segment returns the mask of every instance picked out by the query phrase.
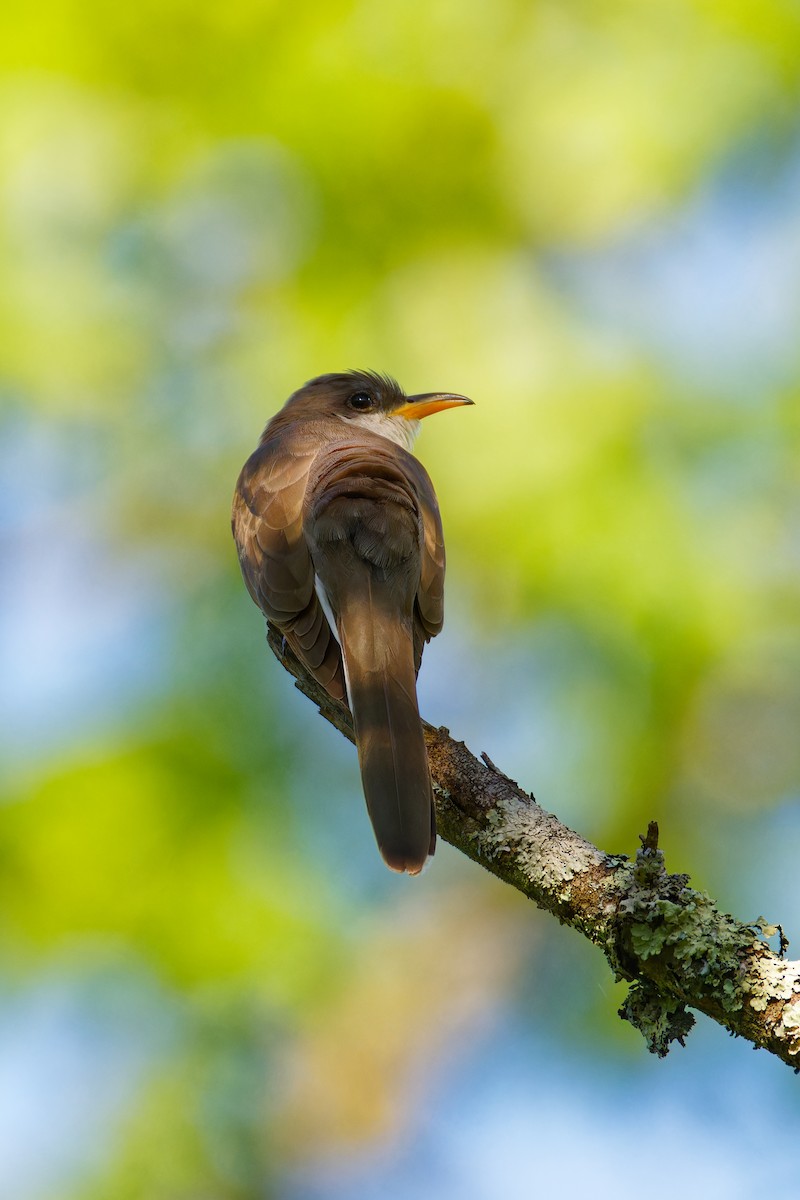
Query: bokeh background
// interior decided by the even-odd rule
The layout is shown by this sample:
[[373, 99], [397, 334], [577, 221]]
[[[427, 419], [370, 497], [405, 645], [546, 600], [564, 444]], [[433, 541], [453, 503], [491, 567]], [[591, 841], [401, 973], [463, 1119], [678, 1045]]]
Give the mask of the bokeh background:
[[427, 421], [417, 450], [437, 484], [449, 544], [448, 623], [422, 664], [421, 707], [607, 851], [632, 852], [649, 819], [659, 819], [667, 860], [743, 920], [766, 916], [800, 939], [800, 8], [788, 0], [564, 0], [258, 2], [46, 0], [4, 11], [1, 40], [0, 554], [0, 783], [0, 1192], [17, 1200], [381, 1200], [617, 1196], [621, 1182], [646, 1179], [649, 1197], [797, 1198], [799, 1091], [790, 1071], [702, 1020], [685, 1048], [658, 1063], [615, 1014], [624, 993], [590, 947], [444, 845], [422, 880], [397, 879], [382, 868], [362, 805], [353, 750], [318, 718], [267, 652], [262, 621], [242, 587], [227, 521], [233, 484], [264, 423], [296, 386], [319, 372], [361, 366], [394, 373], [409, 391], [447, 389], [471, 394], [477, 407]]

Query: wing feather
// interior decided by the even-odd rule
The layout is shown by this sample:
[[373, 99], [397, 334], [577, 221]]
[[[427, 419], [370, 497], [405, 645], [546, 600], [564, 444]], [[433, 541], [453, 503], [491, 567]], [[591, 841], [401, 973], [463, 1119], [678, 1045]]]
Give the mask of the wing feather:
[[242, 572], [248, 591], [267, 619], [281, 630], [296, 655], [335, 699], [345, 699], [344, 676], [340, 649], [317, 598], [314, 586], [314, 570], [303, 530], [303, 506], [309, 470], [315, 454], [313, 446], [300, 454], [286, 444], [285, 436], [264, 441], [246, 463], [238, 480], [233, 502], [232, 525]]

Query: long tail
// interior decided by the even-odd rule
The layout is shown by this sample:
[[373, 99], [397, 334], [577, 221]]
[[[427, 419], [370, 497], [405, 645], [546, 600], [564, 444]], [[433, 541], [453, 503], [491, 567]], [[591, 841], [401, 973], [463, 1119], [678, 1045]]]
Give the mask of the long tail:
[[387, 584], [368, 568], [347, 589], [346, 600], [337, 617], [365, 799], [380, 852], [390, 869], [417, 875], [435, 850], [436, 826], [427, 753], [417, 704], [411, 617], [401, 618]]

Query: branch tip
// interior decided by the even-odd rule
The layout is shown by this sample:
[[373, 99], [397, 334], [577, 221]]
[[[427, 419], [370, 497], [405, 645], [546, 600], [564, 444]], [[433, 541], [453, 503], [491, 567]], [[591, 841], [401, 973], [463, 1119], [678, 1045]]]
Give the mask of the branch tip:
[[646, 834], [638, 836], [643, 850], [653, 852], [658, 851], [659, 833], [659, 827], [657, 821], [653, 820], [649, 822]]

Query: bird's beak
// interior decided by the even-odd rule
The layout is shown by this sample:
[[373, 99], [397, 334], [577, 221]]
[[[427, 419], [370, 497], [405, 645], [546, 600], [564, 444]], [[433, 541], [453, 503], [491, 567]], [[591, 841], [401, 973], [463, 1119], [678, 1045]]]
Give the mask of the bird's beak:
[[446, 409], [469, 405], [475, 402], [465, 396], [447, 393], [428, 393], [408, 397], [407, 402], [396, 410], [396, 414], [410, 420], [417, 420]]

